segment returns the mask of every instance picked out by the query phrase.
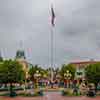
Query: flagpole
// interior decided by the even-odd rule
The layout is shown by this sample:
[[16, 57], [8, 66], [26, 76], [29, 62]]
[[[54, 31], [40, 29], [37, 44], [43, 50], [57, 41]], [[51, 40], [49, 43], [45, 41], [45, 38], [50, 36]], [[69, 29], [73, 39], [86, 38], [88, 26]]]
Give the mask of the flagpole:
[[[54, 42], [53, 44], [54, 40], [54, 33], [55, 19], [55, 13], [53, 8], [53, 4], [51, 4], [51, 29], [50, 27], [51, 31], [51, 83], [52, 81], [53, 82], [53, 81], [54, 75], [53, 71], [54, 63], [54, 44], [53, 46]], [[52, 88], [53, 86], [53, 84], [54, 83], [52, 83]]]
[[54, 44], [53, 46], [54, 39], [54, 35], [53, 37], [54, 30], [53, 32], [54, 28], [55, 27], [51, 27], [51, 81], [53, 81], [53, 73], [54, 61], [54, 55], [53, 57], [54, 53]]

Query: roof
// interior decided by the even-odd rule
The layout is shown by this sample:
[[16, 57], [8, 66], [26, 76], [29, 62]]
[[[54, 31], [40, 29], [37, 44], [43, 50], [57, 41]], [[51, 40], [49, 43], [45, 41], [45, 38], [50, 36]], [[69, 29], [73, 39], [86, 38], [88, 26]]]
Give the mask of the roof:
[[76, 65], [81, 64], [91, 64], [100, 63], [100, 61], [82, 61], [80, 62], [72, 62], [69, 64], [78, 64]]

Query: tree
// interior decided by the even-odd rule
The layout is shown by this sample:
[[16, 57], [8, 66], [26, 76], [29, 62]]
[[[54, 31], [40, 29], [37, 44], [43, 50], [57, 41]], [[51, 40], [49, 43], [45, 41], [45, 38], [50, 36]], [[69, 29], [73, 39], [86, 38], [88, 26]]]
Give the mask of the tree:
[[0, 65], [0, 83], [7, 83], [5, 84], [9, 83], [10, 85], [10, 95], [11, 95], [13, 91], [13, 87], [12, 89], [14, 83], [18, 83], [23, 81], [24, 79], [25, 81], [25, 73], [22, 68], [22, 64], [21, 66], [17, 61], [13, 60], [15, 61], [11, 60], [6, 60], [1, 64]]
[[0, 53], [0, 63], [3, 62], [3, 58], [1, 54], [1, 51]]
[[34, 82], [35, 79], [34, 74], [35, 74], [37, 69], [37, 64], [36, 66], [32, 66], [29, 71], [30, 79]]
[[85, 73], [87, 81], [90, 83], [94, 83], [95, 85], [99, 84], [97, 83], [100, 82], [100, 63], [95, 63], [97, 64], [92, 64], [88, 65], [85, 69]]
[[38, 72], [42, 75], [39, 77], [43, 78], [46, 74], [46, 77], [48, 75], [48, 71], [45, 70], [40, 67], [37, 66], [39, 65], [34, 65], [36, 66], [32, 66], [29, 71], [30, 78], [34, 83], [35, 77], [34, 77], [36, 73], [36, 71], [40, 71]]
[[1, 56], [0, 58], [0, 62], [3, 62], [3, 58]]
[[61, 74], [62, 79], [64, 79], [64, 72], [65, 74], [67, 70], [71, 73], [72, 77], [71, 75], [71, 79], [74, 79], [76, 69], [75, 68], [72, 64], [67, 64], [69, 65], [63, 64], [60, 71], [60, 76]]

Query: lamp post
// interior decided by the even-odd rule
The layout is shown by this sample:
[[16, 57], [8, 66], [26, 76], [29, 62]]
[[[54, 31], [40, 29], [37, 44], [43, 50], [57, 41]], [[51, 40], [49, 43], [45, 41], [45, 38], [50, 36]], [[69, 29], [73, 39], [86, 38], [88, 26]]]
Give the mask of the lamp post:
[[67, 87], [70, 85], [68, 83], [72, 76], [72, 74], [68, 71], [70, 70], [66, 70], [66, 72], [64, 74], [65, 81], [67, 78]]
[[38, 69], [34, 75], [35, 79], [36, 77], [36, 89], [38, 86], [38, 80], [41, 75], [39, 72], [39, 70]]
[[29, 71], [25, 70], [25, 80], [24, 91], [26, 91], [27, 84], [27, 80], [29, 77], [28, 72]]

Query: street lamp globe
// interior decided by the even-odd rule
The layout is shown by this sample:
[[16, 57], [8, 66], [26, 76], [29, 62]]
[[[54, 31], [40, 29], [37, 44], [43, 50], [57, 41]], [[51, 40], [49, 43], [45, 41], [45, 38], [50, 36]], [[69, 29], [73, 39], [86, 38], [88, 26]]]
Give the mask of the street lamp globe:
[[68, 70], [65, 72], [69, 73], [69, 70]]

